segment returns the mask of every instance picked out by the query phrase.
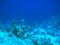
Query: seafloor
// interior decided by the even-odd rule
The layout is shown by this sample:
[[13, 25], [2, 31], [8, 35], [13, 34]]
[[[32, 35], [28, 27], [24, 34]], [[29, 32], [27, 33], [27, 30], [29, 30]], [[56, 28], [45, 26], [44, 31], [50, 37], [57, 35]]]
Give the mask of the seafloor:
[[21, 21], [23, 22], [19, 22], [19, 23], [15, 21], [14, 21], [11, 23], [7, 25], [0, 25], [0, 45], [60, 45], [60, 17], [58, 16], [54, 16], [46, 20], [40, 24], [37, 24], [33, 25], [35, 24], [32, 25], [24, 24], [24, 20]]

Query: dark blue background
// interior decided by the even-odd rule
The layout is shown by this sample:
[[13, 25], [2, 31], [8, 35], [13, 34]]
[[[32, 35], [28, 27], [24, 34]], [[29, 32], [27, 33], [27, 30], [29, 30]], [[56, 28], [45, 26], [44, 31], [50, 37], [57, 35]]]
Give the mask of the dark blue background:
[[20, 19], [24, 19], [26, 21], [31, 23], [32, 22], [37, 22], [38, 23], [43, 21], [48, 18], [52, 16], [59, 15], [60, 10], [59, 6], [60, 8], [59, 4], [60, 6], [59, 2], [60, 4], [60, 1], [58, 0], [0, 0], [0, 22], [5, 23], [7, 23], [13, 20], [15, 20], [19, 21]]

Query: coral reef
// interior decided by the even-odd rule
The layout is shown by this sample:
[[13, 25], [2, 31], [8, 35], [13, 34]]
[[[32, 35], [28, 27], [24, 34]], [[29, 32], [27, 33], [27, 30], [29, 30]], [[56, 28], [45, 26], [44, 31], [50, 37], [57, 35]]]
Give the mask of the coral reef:
[[0, 45], [60, 45], [60, 19], [59, 21], [60, 17], [59, 19], [58, 16], [54, 16], [56, 17], [53, 17], [45, 21], [41, 24], [39, 24], [40, 26], [35, 27], [34, 25], [30, 26], [32, 25], [27, 25], [23, 23], [18, 23], [14, 21], [10, 24], [8, 24], [10, 25], [4, 28], [5, 27], [0, 25]]

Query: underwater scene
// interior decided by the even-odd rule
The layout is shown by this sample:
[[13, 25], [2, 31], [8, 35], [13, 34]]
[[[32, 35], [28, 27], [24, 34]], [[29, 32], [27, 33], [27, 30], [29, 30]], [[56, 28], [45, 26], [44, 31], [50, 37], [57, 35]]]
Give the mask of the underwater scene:
[[60, 45], [60, 0], [0, 0], [0, 45]]
[[24, 23], [24, 20], [22, 20], [19, 22], [14, 21], [12, 22], [8, 25], [0, 25], [0, 45], [60, 45], [60, 16], [56, 16], [52, 17], [46, 20], [40, 24], [39, 25], [37, 24], [29, 25]]

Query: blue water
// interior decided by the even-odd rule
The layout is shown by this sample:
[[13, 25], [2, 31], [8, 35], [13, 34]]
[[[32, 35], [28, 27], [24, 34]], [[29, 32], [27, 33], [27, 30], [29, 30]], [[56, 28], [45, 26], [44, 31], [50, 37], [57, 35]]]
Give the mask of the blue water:
[[0, 45], [60, 45], [60, 0], [0, 0]]
[[59, 6], [60, 8], [60, 1], [58, 0], [0, 0], [0, 22], [3, 23], [7, 23], [12, 21], [13, 20], [19, 21], [19, 20], [23, 19], [28, 22], [32, 23], [37, 22], [35, 23], [39, 23], [52, 16], [60, 15], [59, 14], [60, 10]]

